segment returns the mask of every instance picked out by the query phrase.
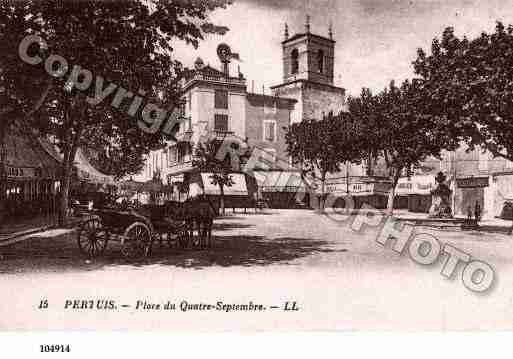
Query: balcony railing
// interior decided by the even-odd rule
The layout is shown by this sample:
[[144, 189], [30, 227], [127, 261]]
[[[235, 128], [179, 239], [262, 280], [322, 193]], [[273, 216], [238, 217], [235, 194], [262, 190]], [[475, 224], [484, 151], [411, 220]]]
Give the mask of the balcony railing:
[[234, 77], [229, 77], [218, 75], [197, 73], [183, 82], [183, 87], [188, 87], [192, 82], [197, 81], [202, 81], [213, 82], [217, 83], [230, 84], [242, 86], [246, 85], [246, 80]]
[[218, 130], [214, 129], [213, 132], [217, 139], [221, 138], [222, 139], [227, 137], [234, 136], [234, 132], [232, 131], [222, 130]]

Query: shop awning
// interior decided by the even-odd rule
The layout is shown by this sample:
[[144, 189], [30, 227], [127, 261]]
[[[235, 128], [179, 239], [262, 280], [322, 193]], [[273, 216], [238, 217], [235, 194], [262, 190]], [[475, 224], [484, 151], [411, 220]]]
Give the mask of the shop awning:
[[81, 149], [78, 149], [75, 157], [74, 164], [76, 168], [79, 179], [83, 180], [91, 183], [98, 184], [115, 185], [114, 177], [104, 174], [93, 167]]
[[399, 179], [397, 186], [395, 191], [396, 195], [408, 195], [412, 194], [425, 195], [430, 195], [432, 190], [436, 187], [435, 175], [415, 175], [410, 178], [404, 177]]
[[303, 180], [298, 172], [284, 171], [255, 171], [254, 174], [256, 179], [259, 186], [263, 192], [305, 192], [307, 186]]
[[50, 155], [43, 146], [44, 141], [33, 134], [26, 133], [14, 127], [9, 129], [5, 138], [5, 163], [8, 177], [12, 179], [29, 179], [33, 178], [48, 179], [55, 179], [59, 177], [60, 167], [59, 160]]
[[[240, 173], [230, 174], [234, 184], [228, 187], [226, 185], [224, 188], [224, 194], [228, 196], [248, 196], [248, 192], [245, 175]], [[218, 185], [212, 184], [211, 173], [202, 173], [201, 176], [203, 186], [203, 190], [204, 194], [209, 195], [220, 195], [220, 190]]]

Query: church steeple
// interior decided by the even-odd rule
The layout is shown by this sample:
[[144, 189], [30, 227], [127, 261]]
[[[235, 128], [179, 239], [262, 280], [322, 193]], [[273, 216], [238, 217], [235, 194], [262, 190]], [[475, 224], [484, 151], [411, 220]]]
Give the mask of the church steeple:
[[283, 79], [281, 84], [271, 87], [272, 95], [291, 98], [298, 101], [290, 117], [290, 123], [297, 123], [305, 120], [322, 119], [327, 112], [338, 113], [345, 109], [345, 89], [334, 85], [335, 43], [333, 36], [333, 27], [327, 18], [323, 36], [312, 32], [310, 15], [307, 15], [302, 29], [296, 33], [287, 31], [289, 26], [285, 26], [285, 39], [282, 43]]
[[335, 42], [333, 39], [333, 31], [331, 23], [329, 26], [329, 36], [321, 36], [311, 32], [311, 19], [310, 15], [306, 15], [305, 24], [305, 31], [297, 34], [289, 33], [288, 25], [285, 23], [284, 35], [285, 39], [282, 43], [283, 49], [283, 78], [284, 82], [290, 82], [300, 80], [305, 80], [317, 83], [332, 85], [334, 84], [334, 70]]

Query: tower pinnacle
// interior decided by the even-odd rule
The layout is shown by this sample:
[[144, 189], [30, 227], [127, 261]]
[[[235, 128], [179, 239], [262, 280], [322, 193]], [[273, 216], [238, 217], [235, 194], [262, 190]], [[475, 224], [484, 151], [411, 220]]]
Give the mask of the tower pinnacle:
[[310, 15], [307, 14], [306, 16], [305, 31], [305, 32], [309, 34], [310, 32]]
[[288, 25], [289, 24], [285, 23], [285, 29], [284, 34], [285, 40], [288, 40], [289, 36], [289, 30]]

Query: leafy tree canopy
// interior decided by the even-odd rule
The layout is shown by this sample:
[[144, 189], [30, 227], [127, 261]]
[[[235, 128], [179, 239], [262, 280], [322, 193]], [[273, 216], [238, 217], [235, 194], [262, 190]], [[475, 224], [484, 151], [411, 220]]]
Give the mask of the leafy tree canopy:
[[453, 28], [447, 28], [439, 39], [433, 39], [430, 54], [419, 48], [417, 58], [414, 64], [415, 72], [422, 78], [426, 92], [426, 101], [431, 105], [426, 113], [445, 122], [448, 128], [465, 138], [471, 149], [478, 145], [487, 149], [494, 155], [513, 160], [513, 26], [506, 27], [499, 21], [493, 33], [483, 33], [474, 39], [462, 38], [455, 35]]

